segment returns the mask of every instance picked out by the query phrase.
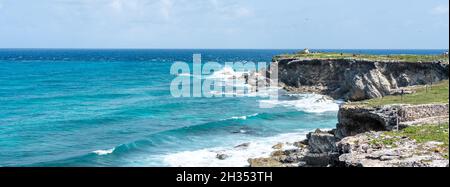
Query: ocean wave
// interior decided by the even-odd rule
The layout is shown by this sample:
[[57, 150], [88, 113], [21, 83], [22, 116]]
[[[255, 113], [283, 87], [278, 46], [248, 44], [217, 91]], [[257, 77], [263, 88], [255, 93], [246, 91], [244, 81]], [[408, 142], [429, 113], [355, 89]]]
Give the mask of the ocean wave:
[[[285, 143], [286, 145], [283, 149], [294, 149], [293, 143], [305, 139], [307, 131], [299, 131], [301, 132], [283, 134], [276, 136], [254, 140], [240, 145], [242, 146], [228, 147], [219, 147], [208, 149], [204, 149], [174, 153], [163, 156], [163, 162], [170, 167], [243, 167], [248, 166], [248, 159], [251, 158], [268, 157], [275, 150], [271, 147], [278, 143]], [[227, 158], [223, 160], [217, 158], [218, 155], [226, 155]]]
[[210, 91], [209, 93], [213, 95], [224, 96], [243, 97], [256, 97], [265, 98], [274, 97], [280, 94], [279, 92], [283, 90], [277, 87], [269, 87], [261, 88], [260, 87], [258, 91], [255, 91], [255, 87], [250, 85], [242, 85], [238, 84], [233, 88], [245, 88], [243, 89], [238, 89], [234, 91], [229, 92], [223, 91]]
[[[246, 120], [250, 118], [255, 117], [262, 115], [271, 115], [269, 114], [264, 114], [256, 113], [251, 115], [241, 116], [236, 116], [226, 119], [209, 122], [190, 126], [186, 126], [168, 130], [158, 132], [147, 135], [147, 138], [134, 141], [130, 143], [123, 144], [111, 149], [105, 150], [98, 150], [91, 152], [97, 155], [102, 156], [112, 154], [120, 154], [127, 153], [134, 150], [143, 148], [144, 149], [148, 148], [155, 145], [155, 141], [160, 143], [167, 141], [165, 138], [170, 138], [173, 134], [184, 133], [194, 133], [197, 131], [202, 131], [208, 127], [210, 128], [223, 127], [223, 124], [227, 124], [231, 121], [238, 120]], [[239, 133], [246, 133], [246, 130], [240, 130]]]
[[178, 76], [183, 77], [189, 77], [194, 76], [192, 74], [188, 73], [181, 73], [183, 74], [178, 74]]
[[[299, 111], [303, 111], [309, 113], [318, 113], [331, 112], [335, 112], [339, 110], [339, 105], [343, 102], [334, 100], [322, 95], [314, 94], [301, 94], [295, 95], [298, 99], [290, 100], [260, 100], [260, 106], [264, 108], [280, 107], [278, 106], [284, 107], [293, 108]], [[293, 94], [289, 96], [294, 96]]]
[[232, 79], [236, 77], [237, 78], [241, 77], [247, 72], [239, 72], [235, 71], [232, 67], [226, 66], [225, 67], [218, 71], [216, 71], [211, 75], [210, 75], [206, 78], [211, 79]]
[[177, 76], [184, 77], [195, 77], [205, 79], [225, 80], [237, 79], [241, 77], [243, 77], [244, 73], [248, 73], [246, 72], [240, 72], [236, 71], [231, 67], [225, 66], [220, 70], [216, 71], [210, 75], [196, 75], [189, 73], [182, 73], [177, 75]]
[[[202, 133], [209, 134], [217, 129], [228, 131], [230, 135], [243, 134], [252, 133], [252, 128], [230, 128], [231, 126], [242, 127], [242, 124], [232, 122], [238, 120], [247, 120], [251, 118], [273, 119], [282, 116], [298, 114], [298, 112], [290, 111], [286, 113], [258, 113], [242, 116], [236, 116], [221, 120], [168, 130], [153, 133], [132, 142], [119, 145], [112, 149], [98, 150], [86, 154], [60, 160], [51, 163], [66, 163], [82, 161], [88, 163], [95, 162], [94, 156], [102, 156], [113, 155], [116, 157], [122, 157], [129, 162], [129, 166], [226, 166], [237, 167], [246, 166], [248, 158], [254, 158], [268, 156], [272, 151], [271, 146], [281, 142], [295, 142], [304, 139], [306, 133], [313, 129], [304, 129], [305, 131], [298, 131], [292, 130], [297, 133], [284, 134], [277, 136], [267, 138], [263, 138], [256, 136], [249, 136], [245, 135], [240, 137], [239, 140], [233, 140], [225, 145], [238, 145], [248, 141], [250, 144], [244, 151], [242, 148], [226, 147], [222, 147], [203, 149], [199, 147], [195, 148], [196, 150], [175, 153], [168, 149], [169, 153], [159, 153], [155, 155], [151, 152], [159, 148], [166, 149], [167, 147], [175, 144], [179, 141], [198, 141], [198, 139], [191, 139], [191, 135], [200, 136]], [[218, 154], [230, 155], [230, 158], [224, 161], [216, 158]], [[223, 145], [220, 142], [215, 145]]]
[[97, 150], [92, 152], [96, 154], [98, 155], [101, 156], [112, 154], [115, 150], [115, 148], [111, 148], [113, 149], [103, 150]]
[[192, 77], [197, 79], [201, 79], [205, 78], [201, 75], [196, 75], [188, 73], [180, 73], [182, 74], [177, 74], [178, 77]]
[[238, 120], [247, 120], [248, 118], [255, 117], [259, 115], [259, 113], [256, 113], [251, 115], [241, 116], [232, 117], [229, 119]]
[[[298, 111], [287, 111], [280, 113], [257, 113], [239, 116], [239, 115], [234, 116], [224, 119], [218, 119], [214, 121], [171, 129], [161, 131], [149, 134], [142, 138], [128, 143], [123, 144], [111, 149], [99, 150], [94, 151], [86, 155], [69, 158], [62, 160], [78, 160], [81, 158], [91, 158], [91, 156], [104, 156], [113, 154], [116, 156], [124, 156], [141, 151], [152, 150], [156, 146], [173, 144], [174, 141], [185, 140], [179, 139], [173, 140], [174, 137], [189, 137], [189, 135], [198, 135], [202, 133], [209, 133], [216, 129], [220, 129], [228, 131], [232, 134], [235, 132], [242, 134], [247, 134], [248, 129], [228, 128], [232, 126], [238, 127], [242, 125], [232, 121], [255, 119], [275, 119], [281, 116], [298, 114]], [[293, 134], [286, 134], [270, 138], [249, 140], [250, 144], [248, 148], [244, 151], [233, 148], [221, 147], [210, 149], [204, 149], [182, 152], [166, 155], [160, 155], [158, 162], [163, 161], [162, 165], [179, 166], [237, 166], [235, 167], [246, 166], [248, 158], [264, 157], [272, 152], [271, 146], [279, 142], [292, 142], [301, 140], [306, 133], [295, 133]], [[220, 160], [216, 158], [217, 154], [224, 154], [232, 156], [225, 161]], [[272, 104], [287, 105], [285, 102], [296, 102], [294, 101], [278, 101], [282, 103], [274, 103]], [[193, 155], [199, 158], [191, 158]], [[139, 162], [145, 165], [147, 162]], [[292, 108], [293, 103], [288, 105]], [[319, 98], [317, 95], [312, 98]]]

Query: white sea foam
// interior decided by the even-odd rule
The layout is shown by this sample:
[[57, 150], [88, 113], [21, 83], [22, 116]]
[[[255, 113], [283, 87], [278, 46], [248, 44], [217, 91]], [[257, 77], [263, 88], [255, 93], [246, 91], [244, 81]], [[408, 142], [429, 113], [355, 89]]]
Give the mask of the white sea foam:
[[200, 75], [196, 75], [188, 73], [180, 73], [182, 74], [178, 74], [177, 76], [182, 77], [192, 77], [197, 79], [201, 79], [203, 77]]
[[[280, 90], [283, 90], [279, 87], [267, 87], [259, 86], [258, 88], [253, 85], [245, 83], [244, 74], [251, 73], [246, 71], [236, 71], [230, 67], [226, 66], [220, 70], [215, 72], [211, 75], [207, 76], [206, 79], [211, 79], [215, 80], [214, 85], [217, 87], [221, 87], [232, 88], [236, 90], [227, 90], [223, 91], [223, 89], [211, 91], [208, 93], [210, 94], [218, 96], [247, 97], [270, 97], [276, 95], [278, 95]], [[253, 74], [261, 79], [263, 78], [259, 73]]]
[[[271, 147], [278, 143], [285, 143], [286, 145], [284, 149], [294, 149], [293, 143], [302, 140], [306, 138], [306, 131], [304, 132], [300, 132], [284, 134], [272, 137], [264, 138], [250, 142], [249, 143], [248, 147], [219, 147], [215, 148], [181, 152], [167, 155], [163, 159], [164, 163], [172, 167], [243, 167], [248, 166], [248, 159], [251, 158], [268, 157], [275, 150]], [[225, 160], [221, 160], [216, 157], [220, 154], [223, 154], [229, 156]]]
[[231, 119], [236, 120], [247, 120], [249, 118], [254, 117], [260, 114], [256, 113], [255, 114], [243, 116], [232, 117]]
[[113, 149], [103, 150], [97, 150], [92, 152], [94, 153], [101, 156], [107, 155], [113, 153], [115, 150], [115, 148], [111, 148]]
[[[259, 88], [258, 92], [256, 92], [252, 85], [245, 85], [246, 89], [238, 89], [234, 91], [230, 92], [218, 91], [210, 91], [209, 93], [214, 95], [223, 96], [243, 97], [255, 97], [268, 98], [272, 96], [276, 96], [280, 90], [279, 88], [275, 87], [273, 87]], [[237, 88], [239, 86], [238, 84]]]
[[242, 77], [245, 72], [237, 72], [231, 67], [225, 66], [224, 68], [220, 70], [215, 72], [211, 75], [206, 78], [213, 79], [233, 79], [235, 77], [237, 78]]
[[178, 74], [178, 76], [183, 77], [190, 77], [193, 75], [189, 73], [181, 73], [183, 74]]
[[282, 107], [296, 108], [298, 111], [302, 111], [310, 113], [318, 113], [338, 111], [339, 109], [339, 105], [343, 102], [330, 99], [325, 96], [316, 94], [299, 94], [297, 99], [293, 100], [261, 100], [260, 105], [265, 108], [277, 107], [281, 106]]

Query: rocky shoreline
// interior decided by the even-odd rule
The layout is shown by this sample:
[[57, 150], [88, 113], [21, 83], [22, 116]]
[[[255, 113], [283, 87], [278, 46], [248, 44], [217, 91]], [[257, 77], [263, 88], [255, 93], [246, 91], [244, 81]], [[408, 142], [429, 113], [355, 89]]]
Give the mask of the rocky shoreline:
[[[401, 130], [411, 127], [421, 127], [425, 129], [437, 124], [434, 128], [443, 128], [438, 124], [447, 124], [446, 128], [438, 129], [448, 137], [449, 105], [447, 104], [403, 105], [390, 105], [378, 107], [373, 107], [348, 103], [340, 107], [336, 129], [328, 131], [317, 130], [308, 134], [306, 140], [295, 142], [284, 142], [273, 146], [273, 151], [270, 157], [262, 158], [252, 158], [248, 160], [250, 167], [445, 167], [449, 167], [448, 150], [448, 145], [443, 146], [443, 142], [431, 141], [423, 142], [401, 134]], [[338, 99], [343, 99], [349, 101], [358, 101], [398, 94], [400, 89], [402, 94], [409, 94], [409, 86], [423, 85], [448, 79], [449, 75], [448, 63], [434, 62], [421, 62], [417, 63], [336, 59], [317, 60], [311, 59], [281, 59], [274, 62], [278, 69], [280, 83], [288, 91], [298, 93], [319, 93]], [[287, 144], [295, 145], [296, 149], [283, 149]], [[396, 131], [400, 134], [387, 133]], [[270, 70], [266, 73], [270, 76]]]
[[[334, 138], [330, 133], [318, 130], [310, 135], [313, 137], [304, 141], [296, 142], [299, 148], [286, 150], [276, 148], [269, 158], [253, 158], [249, 159], [249, 166], [252, 167], [449, 167], [449, 162], [448, 157], [443, 156], [440, 150], [442, 143], [438, 142], [417, 143], [416, 141], [403, 137], [388, 136], [383, 134], [383, 132], [369, 132], [345, 138], [337, 142], [329, 141]], [[373, 140], [395, 139], [396, 141], [393, 145], [375, 144]], [[280, 146], [285, 144], [276, 144]]]
[[[408, 137], [391, 135], [384, 134], [394, 128], [387, 123], [382, 126], [367, 126], [364, 124], [371, 124], [370, 121], [377, 118], [368, 118], [368, 123], [358, 124], [353, 120], [348, 119], [353, 117], [355, 111], [347, 111], [341, 109], [338, 127], [330, 131], [324, 131], [318, 130], [308, 134], [306, 140], [295, 142], [296, 149], [282, 150], [283, 144], [279, 144], [269, 158], [259, 158], [249, 159], [250, 167], [448, 167], [449, 162], [448, 157], [448, 147], [446, 150], [441, 147], [442, 142], [428, 142], [420, 143]], [[435, 111], [441, 111], [441, 113], [435, 113], [440, 120], [435, 121], [436, 124], [448, 124], [448, 104], [439, 104], [435, 105], [414, 106], [418, 108], [429, 108], [428, 112], [408, 119], [413, 120], [427, 118], [429, 114]], [[389, 116], [378, 116], [380, 120], [387, 122], [391, 121]], [[400, 110], [409, 109], [410, 105], [403, 105]], [[365, 111], [371, 110], [361, 106], [360, 110]], [[401, 129], [408, 127], [407, 125], [401, 125]], [[349, 107], [345, 105], [340, 108]], [[406, 120], [402, 123], [407, 124]], [[351, 108], [356, 109], [353, 105]], [[447, 130], [448, 137], [448, 128], [443, 130]], [[348, 115], [348, 112], [353, 115]]]
[[[338, 119], [339, 122], [333, 130], [317, 130], [306, 135], [306, 140], [299, 136], [297, 141], [291, 138], [285, 142], [273, 143], [275, 145], [267, 145], [267, 150], [273, 150], [264, 158], [248, 158], [248, 166], [253, 167], [449, 167], [449, 150], [448, 146], [449, 126], [449, 104], [401, 105], [391, 105], [377, 108], [344, 103], [340, 108]], [[233, 147], [237, 150], [246, 151], [253, 143], [244, 143]], [[217, 151], [216, 159], [225, 161], [232, 156]], [[431, 139], [421, 138], [420, 134], [431, 135]], [[391, 115], [394, 110], [399, 111], [397, 116]], [[443, 140], [438, 138], [447, 137], [447, 144]], [[428, 133], [429, 128], [433, 130]]]

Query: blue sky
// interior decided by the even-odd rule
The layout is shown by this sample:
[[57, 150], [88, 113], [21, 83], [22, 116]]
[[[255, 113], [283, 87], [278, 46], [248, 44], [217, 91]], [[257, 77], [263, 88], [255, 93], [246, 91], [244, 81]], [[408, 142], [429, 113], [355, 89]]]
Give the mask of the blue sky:
[[0, 48], [272, 48], [329, 48], [340, 49], [347, 48], [384, 49], [388, 48], [405, 49], [447, 49], [449, 45], [449, 4], [447, 0], [295, 0], [93, 0], [0, 0]]

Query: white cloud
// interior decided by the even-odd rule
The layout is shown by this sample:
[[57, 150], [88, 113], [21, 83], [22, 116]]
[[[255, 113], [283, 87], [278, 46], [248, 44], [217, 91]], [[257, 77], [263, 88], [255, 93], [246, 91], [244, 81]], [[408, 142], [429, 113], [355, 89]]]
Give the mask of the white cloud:
[[448, 4], [446, 5], [441, 5], [437, 6], [432, 9], [432, 13], [435, 14], [441, 15], [442, 14], [449, 14], [449, 6]]
[[109, 4], [109, 5], [113, 10], [118, 11], [122, 11], [123, 9], [123, 1], [121, 0], [112, 0]]
[[172, 13], [173, 5], [174, 7], [172, 0], [160, 0], [160, 7], [161, 5], [160, 11], [164, 19], [168, 20], [169, 19], [170, 19]]
[[110, 0], [109, 4], [108, 5], [113, 11], [120, 12], [126, 12], [124, 11], [134, 12], [144, 8], [145, 2], [146, 1], [138, 0]]
[[[175, 5], [173, 0], [151, 0], [153, 1], [145, 0], [108, 0], [108, 8], [112, 11], [123, 15], [129, 18], [134, 18], [139, 20], [146, 19], [158, 19], [166, 21], [170, 19], [174, 13]], [[175, 2], [181, 2], [181, 4], [185, 1], [179, 0]]]
[[252, 15], [254, 13], [251, 10], [245, 7], [240, 7], [236, 9], [235, 12], [235, 16], [239, 18], [242, 17], [247, 17]]
[[126, 21], [149, 22], [156, 22], [160, 23], [170, 21], [175, 23], [181, 20], [192, 19], [233, 20], [250, 17], [254, 14], [253, 10], [249, 7], [245, 5], [243, 1], [233, 0], [53, 0], [58, 3], [53, 6], [63, 14], [79, 15], [86, 17], [91, 20], [96, 19], [106, 20], [114, 16], [117, 22], [122, 20]]
[[236, 1], [232, 1], [228, 0], [227, 1], [221, 0], [209, 0], [209, 1], [213, 8], [213, 10], [223, 18], [226, 19], [237, 19], [251, 16], [253, 15], [253, 11], [247, 7], [244, 6]]

